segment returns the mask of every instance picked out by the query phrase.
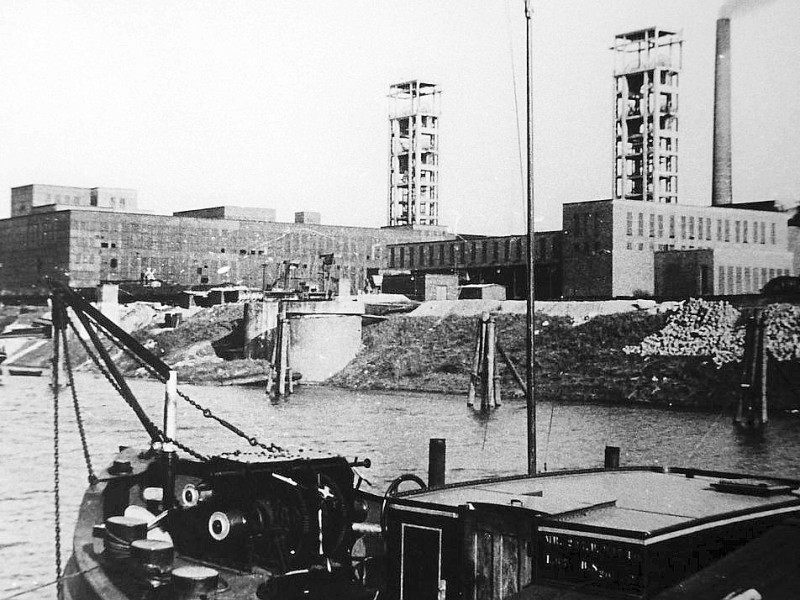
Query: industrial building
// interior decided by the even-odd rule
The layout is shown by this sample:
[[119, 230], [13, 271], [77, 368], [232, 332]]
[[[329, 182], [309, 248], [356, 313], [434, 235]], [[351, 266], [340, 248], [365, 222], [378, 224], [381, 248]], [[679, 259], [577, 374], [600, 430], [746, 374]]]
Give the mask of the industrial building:
[[[756, 294], [773, 277], [794, 274], [795, 247], [790, 240], [798, 238], [798, 227], [790, 227], [787, 213], [775, 210], [770, 202], [755, 208], [739, 208], [735, 205], [712, 207], [608, 199], [563, 204], [563, 231], [535, 232], [535, 290], [537, 298], [594, 299], [643, 296], [662, 297]], [[406, 270], [412, 273], [458, 273], [461, 283], [496, 283], [505, 286], [509, 298], [524, 298], [526, 291], [526, 236], [513, 235], [494, 237], [473, 236], [450, 241], [422, 241], [389, 246], [389, 268]]]
[[137, 191], [132, 189], [98, 187], [88, 188], [34, 184], [12, 188], [11, 193], [11, 217], [21, 216], [44, 211], [52, 212], [58, 210], [87, 208], [98, 211], [137, 211]]
[[[687, 289], [686, 279], [695, 282], [689, 295], [726, 295], [756, 293], [774, 276], [791, 274], [793, 257], [789, 244], [788, 215], [783, 212], [738, 208], [734, 205], [710, 207], [652, 203], [630, 200], [601, 200], [565, 204], [563, 208], [564, 237], [563, 246], [563, 295], [567, 298], [601, 298], [646, 295], [677, 296], [676, 290]], [[706, 259], [698, 263], [695, 250], [707, 249]]]
[[44, 294], [44, 278], [60, 280], [75, 288], [92, 288], [105, 281], [161, 281], [182, 285], [235, 283], [257, 288], [289, 285], [294, 288], [305, 286], [322, 288], [323, 281], [349, 280], [352, 288], [363, 289], [369, 273], [385, 267], [387, 244], [416, 240], [452, 238], [438, 227], [409, 227], [374, 228], [321, 225], [319, 213], [297, 212], [294, 223], [275, 222], [275, 210], [226, 206], [186, 211], [167, 216], [130, 212], [131, 202], [135, 203], [135, 194], [113, 195], [116, 205], [111, 204], [111, 195], [97, 195], [106, 205], [99, 208], [90, 204], [92, 196], [63, 190], [80, 189], [57, 186], [26, 186], [12, 190], [12, 197], [20, 197], [31, 189], [37, 194], [49, 189], [50, 198], [34, 195], [33, 210], [24, 209], [26, 202], [21, 201], [21, 214], [0, 221], [0, 294], [7, 296], [32, 296]]
[[[563, 204], [563, 231], [535, 233], [535, 289], [537, 297], [577, 299], [651, 296], [665, 297], [755, 294], [772, 278], [800, 273], [800, 221], [771, 202], [734, 203], [732, 182], [730, 20], [721, 18], [717, 24], [714, 123], [714, 166], [711, 206], [682, 205], [678, 201], [678, 89], [682, 58], [681, 34], [655, 27], [617, 35], [613, 43], [614, 67], [613, 189], [611, 199]], [[521, 235], [442, 242], [425, 241], [389, 247], [389, 267], [409, 269], [416, 273], [458, 273], [461, 282], [496, 283], [506, 286], [509, 297], [524, 298], [525, 240]]]
[[[414, 80], [390, 86], [387, 228], [379, 229], [322, 225], [319, 213], [297, 211], [294, 223], [277, 223], [273, 209], [223, 206], [185, 211], [164, 217], [137, 212], [135, 190], [32, 185], [12, 189], [12, 218], [0, 221], [0, 294], [40, 293], [44, 277], [64, 280], [74, 287], [92, 287], [103, 281], [159, 280], [182, 285], [236, 283], [255, 288], [277, 286], [312, 287], [324, 280], [348, 280], [358, 289], [364, 289], [371, 274], [406, 277], [405, 286], [420, 298], [456, 296], [458, 285], [499, 284], [510, 298], [526, 297], [527, 236], [452, 236], [439, 227], [439, 141], [441, 89], [436, 84]], [[612, 198], [563, 204], [563, 230], [535, 233], [535, 291], [538, 298], [594, 299], [651, 295], [662, 297], [755, 294], [772, 278], [800, 273], [800, 216], [788, 214], [771, 202], [733, 203], [731, 154], [730, 21], [721, 18], [717, 25], [712, 206], [685, 205], [678, 202], [678, 89], [682, 58], [681, 34], [654, 27], [615, 36], [614, 103]]]
[[[518, 299], [525, 298], [527, 293], [527, 236], [521, 235], [506, 236], [460, 236], [454, 240], [421, 241], [390, 245], [388, 253], [388, 272], [407, 272], [415, 275], [444, 274], [457, 274], [462, 284], [476, 284], [493, 283], [505, 286], [507, 298]], [[538, 299], [560, 298], [562, 292], [562, 231], [535, 233], [535, 291]]]
[[439, 128], [441, 89], [435, 84], [415, 80], [393, 85], [390, 89], [389, 142], [389, 185], [387, 226], [412, 225], [439, 225]]

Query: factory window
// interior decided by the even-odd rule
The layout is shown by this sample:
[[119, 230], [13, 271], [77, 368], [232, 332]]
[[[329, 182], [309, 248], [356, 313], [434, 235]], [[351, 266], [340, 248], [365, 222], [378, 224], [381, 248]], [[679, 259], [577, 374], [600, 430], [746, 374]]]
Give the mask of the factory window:
[[734, 267], [730, 266], [727, 269], [727, 273], [728, 293], [733, 295], [734, 291]]
[[100, 247], [103, 248], [108, 248], [109, 246], [107, 242], [101, 242]]
[[649, 218], [649, 237], [655, 237], [655, 215], [650, 213]]
[[494, 241], [493, 246], [493, 257], [494, 261], [499, 261], [500, 255], [500, 245], [499, 241]]
[[669, 218], [669, 237], [671, 238], [675, 238], [675, 218], [672, 214]]
[[694, 239], [695, 237], [695, 219], [692, 215], [692, 217], [689, 217], [689, 239]]
[[639, 251], [643, 251], [644, 249], [644, 243], [640, 242], [638, 245], [638, 249]]
[[259, 256], [264, 255], [264, 250], [258, 250], [258, 254]]
[[725, 243], [730, 241], [730, 221], [727, 219], [725, 219], [724, 224], [724, 239]]
[[762, 268], [761, 271], [761, 277], [762, 287], [767, 281], [767, 268]]
[[405, 248], [401, 247], [399, 250], [399, 266], [404, 266], [405, 256]]
[[775, 276], [775, 269], [771, 268], [770, 268], [768, 272], [769, 274], [769, 280], [772, 280]]
[[658, 215], [657, 220], [658, 225], [657, 226], [658, 236], [659, 238], [663, 238], [664, 234], [664, 222], [663, 215]]
[[256, 250], [252, 249], [250, 251], [250, 255], [254, 255], [256, 254]]
[[681, 239], [686, 239], [686, 231], [687, 225], [686, 220], [686, 216], [681, 216]]
[[717, 286], [717, 293], [721, 294], [725, 294], [725, 266], [719, 266], [718, 272], [719, 272], [718, 276], [719, 280]]
[[712, 239], [712, 235], [711, 228], [712, 227], [710, 218], [706, 218], [706, 237], [707, 241]]
[[644, 214], [640, 212], [639, 214], [638, 212], [638, 223], [637, 230], [638, 236], [643, 237], [644, 235]]
[[109, 265], [111, 269], [116, 269], [118, 265], [118, 260], [117, 258], [113, 258], [109, 260]]
[[735, 294], [741, 294], [743, 290], [742, 289], [742, 267], [736, 267], [735, 272]]
[[742, 226], [742, 231], [743, 243], [748, 243], [748, 223], [747, 221], [743, 221]]
[[627, 211], [627, 229], [626, 231], [628, 236], [632, 236], [633, 234], [633, 213], [629, 211], [628, 213]]
[[740, 243], [741, 239], [741, 225], [740, 221], [736, 220], [734, 225], [735, 235], [735, 241], [736, 243]]
[[744, 267], [744, 292], [747, 293], [751, 291], [751, 271], [749, 267]]
[[775, 223], [771, 223], [770, 228], [770, 243], [773, 245], [777, 244], [776, 243], [776, 227]]
[[628, 241], [626, 244], [626, 249], [628, 250], [632, 250], [633, 246], [632, 242]]
[[765, 244], [766, 242], [765, 227], [765, 222], [761, 222], [760, 225], [760, 242], [761, 244]]
[[221, 248], [220, 251], [220, 253], [225, 253], [225, 248]]

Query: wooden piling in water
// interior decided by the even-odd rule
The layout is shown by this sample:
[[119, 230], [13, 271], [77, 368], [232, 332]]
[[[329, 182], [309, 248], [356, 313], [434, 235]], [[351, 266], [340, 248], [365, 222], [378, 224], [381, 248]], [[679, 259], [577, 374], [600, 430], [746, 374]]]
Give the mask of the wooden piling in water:
[[475, 346], [474, 351], [472, 367], [469, 384], [467, 405], [470, 407], [474, 406], [476, 391], [477, 384], [478, 386], [481, 361], [481, 352], [483, 336], [483, 331], [482, 320], [479, 320], [476, 330]]
[[[495, 318], [484, 312], [479, 319], [476, 331], [475, 346], [469, 384], [467, 406], [474, 407], [476, 394], [480, 394], [481, 400], [481, 410], [485, 411], [500, 406], [502, 401], [501, 380], [497, 366], [496, 351], [500, 351], [505, 356], [497, 341], [496, 324]], [[519, 373], [515, 373], [516, 378], [520, 379]], [[506, 355], [506, 361], [511, 362]]]
[[497, 349], [503, 359], [511, 372], [513, 377], [517, 383], [524, 395], [527, 395], [527, 387], [525, 382], [522, 378], [516, 366], [499, 341], [496, 344]]
[[286, 331], [287, 325], [287, 318], [285, 310], [282, 308], [278, 318], [278, 342], [277, 379], [278, 389], [277, 394], [283, 397], [286, 393], [286, 378], [288, 366], [287, 356], [288, 348]]
[[486, 323], [486, 337], [485, 345], [486, 349], [485, 358], [484, 381], [482, 403], [481, 410], [488, 410], [495, 407], [495, 348], [496, 326], [494, 317], [489, 317]]
[[760, 427], [768, 422], [768, 382], [767, 377], [769, 358], [765, 343], [764, 329], [765, 325], [762, 309], [756, 308], [748, 319], [745, 340], [745, 352], [742, 360], [743, 368], [742, 378], [740, 386], [741, 391], [734, 420], [737, 425], [745, 425], [749, 427]]

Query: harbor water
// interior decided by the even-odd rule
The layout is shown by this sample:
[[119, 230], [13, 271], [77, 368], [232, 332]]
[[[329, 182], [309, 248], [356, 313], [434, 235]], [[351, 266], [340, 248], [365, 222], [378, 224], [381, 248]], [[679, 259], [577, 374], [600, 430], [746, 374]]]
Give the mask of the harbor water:
[[[301, 386], [288, 401], [270, 402], [260, 388], [180, 386], [184, 393], [261, 441], [314, 455], [319, 450], [372, 460], [372, 468], [359, 470], [375, 492], [382, 494], [389, 482], [401, 473], [414, 472], [426, 479], [428, 439], [447, 439], [447, 481], [523, 473], [526, 467], [526, 416], [524, 402], [513, 399], [485, 417], [466, 407], [464, 394], [448, 396], [405, 393], [367, 393]], [[728, 415], [669, 411], [642, 406], [624, 407], [545, 403], [537, 408], [538, 463], [540, 470], [601, 466], [606, 445], [620, 446], [622, 465], [645, 464], [684, 466], [800, 478], [800, 418], [776, 416], [761, 436], [736, 431]], [[7, 377], [0, 389], [0, 518], [0, 600], [54, 580], [55, 575], [53, 395], [47, 378]], [[104, 380], [84, 373], [75, 380], [94, 470], [102, 469], [120, 445], [147, 447], [147, 436], [133, 413]], [[88, 478], [69, 387], [59, 392], [61, 533], [63, 561], [68, 557], [77, 510]], [[233, 450], [253, 451], [247, 442], [223, 429], [183, 401], [179, 406], [179, 440], [204, 454]], [[160, 422], [164, 388], [155, 382], [139, 380], [130, 385], [156, 423]], [[55, 586], [46, 586], [19, 598], [55, 598]]]

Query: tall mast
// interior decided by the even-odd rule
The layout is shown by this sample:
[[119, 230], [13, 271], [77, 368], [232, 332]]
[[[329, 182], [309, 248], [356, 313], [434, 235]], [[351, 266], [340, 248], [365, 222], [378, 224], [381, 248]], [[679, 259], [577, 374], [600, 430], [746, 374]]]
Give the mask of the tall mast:
[[536, 409], [534, 395], [534, 332], [535, 323], [534, 318], [534, 211], [533, 158], [532, 77], [532, 15], [531, 0], [525, 0], [526, 34], [526, 51], [527, 135], [527, 213], [527, 284], [527, 342], [526, 346], [527, 356], [527, 394], [526, 399], [527, 407], [528, 475], [536, 475]]

